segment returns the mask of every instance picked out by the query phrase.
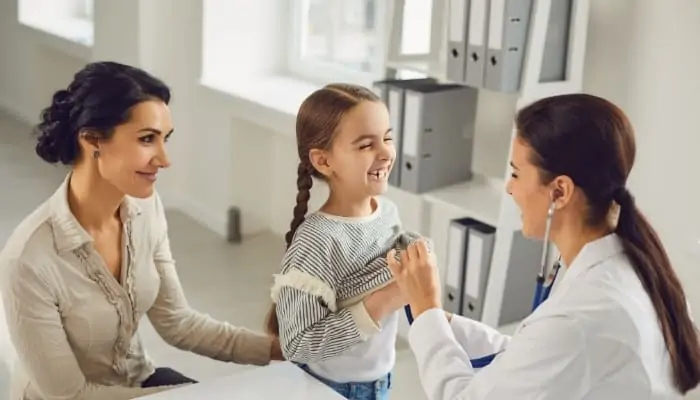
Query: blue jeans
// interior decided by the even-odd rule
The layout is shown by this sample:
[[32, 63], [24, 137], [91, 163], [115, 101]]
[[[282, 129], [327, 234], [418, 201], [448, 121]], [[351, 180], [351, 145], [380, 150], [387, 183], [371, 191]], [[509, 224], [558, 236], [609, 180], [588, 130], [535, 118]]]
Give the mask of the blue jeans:
[[375, 381], [367, 382], [357, 382], [339, 383], [319, 376], [311, 371], [307, 365], [299, 364], [297, 365], [310, 375], [325, 384], [338, 393], [347, 399], [354, 400], [387, 400], [389, 390], [391, 387], [391, 373]]

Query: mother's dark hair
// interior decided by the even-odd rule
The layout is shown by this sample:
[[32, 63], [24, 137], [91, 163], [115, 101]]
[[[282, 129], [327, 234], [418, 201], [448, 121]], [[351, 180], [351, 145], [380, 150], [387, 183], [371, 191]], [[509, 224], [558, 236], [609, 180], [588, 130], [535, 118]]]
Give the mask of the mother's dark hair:
[[533, 149], [533, 163], [539, 168], [542, 181], [549, 184], [556, 176], [567, 175], [585, 195], [588, 202], [587, 222], [592, 225], [604, 224], [615, 201], [621, 208], [615, 233], [622, 239], [625, 251], [654, 306], [671, 360], [675, 385], [683, 394], [692, 389], [700, 382], [700, 345], [697, 331], [690, 317], [683, 289], [658, 236], [636, 206], [633, 197], [626, 187], [627, 178], [634, 162], [636, 150], [633, 128], [624, 113], [609, 101], [588, 94], [571, 94], [545, 98], [522, 109], [516, 117], [518, 136]]
[[39, 140], [36, 145], [36, 152], [45, 162], [69, 165], [74, 164], [80, 157], [79, 134], [87, 131], [101, 139], [110, 139], [115, 127], [129, 121], [131, 108], [144, 101], [156, 99], [167, 104], [170, 100], [170, 89], [160, 80], [140, 69], [115, 62], [95, 62], [87, 65], [75, 75], [73, 80], [67, 88], [59, 90], [54, 94], [51, 105], [42, 110], [39, 124], [34, 128]]

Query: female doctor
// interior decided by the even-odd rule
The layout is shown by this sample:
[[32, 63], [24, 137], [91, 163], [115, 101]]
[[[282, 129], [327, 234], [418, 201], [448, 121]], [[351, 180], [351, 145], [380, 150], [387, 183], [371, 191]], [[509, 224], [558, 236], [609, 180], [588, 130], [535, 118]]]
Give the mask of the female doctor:
[[[388, 261], [415, 318], [409, 334], [410, 345], [416, 357], [423, 387], [431, 400], [594, 399], [598, 400], [641, 399], [677, 399], [697, 385], [700, 378], [700, 348], [697, 332], [689, 315], [683, 290], [657, 235], [639, 211], [625, 185], [635, 157], [635, 144], [632, 127], [623, 112], [608, 101], [587, 94], [572, 94], [543, 99], [523, 109], [516, 117], [518, 135], [512, 150], [512, 177], [506, 186], [521, 211], [524, 235], [541, 239], [545, 233], [548, 212], [553, 213], [550, 238], [559, 251], [566, 272], [549, 299], [525, 319], [511, 338], [481, 323], [458, 316], [446, 315], [441, 309], [440, 285], [434, 262], [423, 243], [417, 243], [400, 254], [398, 263], [390, 253]], [[476, 373], [469, 360], [491, 353], [500, 353], [492, 363]]]

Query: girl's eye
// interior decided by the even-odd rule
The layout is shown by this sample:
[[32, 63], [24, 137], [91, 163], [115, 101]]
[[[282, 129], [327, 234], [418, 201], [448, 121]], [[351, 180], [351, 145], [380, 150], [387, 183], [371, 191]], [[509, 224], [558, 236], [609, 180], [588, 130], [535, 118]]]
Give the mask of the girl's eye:
[[394, 141], [393, 140], [393, 138], [391, 137], [387, 137], [383, 140], [386, 142]]
[[362, 150], [370, 148], [373, 145], [371, 144], [363, 144], [365, 145], [361, 145], [359, 148]]

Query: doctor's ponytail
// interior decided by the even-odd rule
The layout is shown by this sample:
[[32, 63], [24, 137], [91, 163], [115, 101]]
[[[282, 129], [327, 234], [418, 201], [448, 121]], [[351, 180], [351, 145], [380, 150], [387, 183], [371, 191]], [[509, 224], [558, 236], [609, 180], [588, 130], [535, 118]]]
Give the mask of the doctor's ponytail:
[[685, 293], [659, 237], [635, 204], [634, 198], [626, 187], [627, 178], [633, 165], [636, 151], [633, 128], [623, 112], [607, 100], [587, 94], [568, 94], [540, 100], [522, 109], [516, 116], [518, 135], [532, 150], [532, 163], [539, 168], [542, 183], [548, 184], [557, 176], [568, 176], [585, 195], [588, 204], [587, 223], [591, 226], [602, 226], [608, 223], [615, 204], [619, 207], [615, 232], [621, 240], [624, 250], [654, 307], [670, 358], [673, 380], [677, 389], [684, 394], [697, 386], [700, 381], [700, 344], [697, 330], [690, 316]]
[[613, 198], [620, 208], [617, 226], [615, 231], [622, 240], [625, 251], [650, 297], [659, 318], [660, 325], [669, 353], [674, 372], [673, 376], [676, 387], [683, 393], [693, 389], [697, 385], [700, 378], [700, 346], [698, 342], [698, 333], [689, 315], [685, 294], [660, 240], [651, 226], [635, 205], [634, 199], [627, 189], [621, 188], [615, 194]]

